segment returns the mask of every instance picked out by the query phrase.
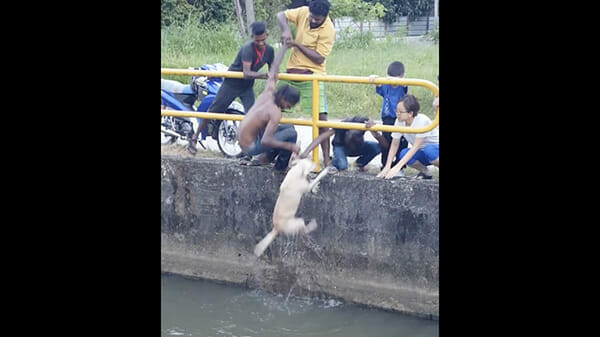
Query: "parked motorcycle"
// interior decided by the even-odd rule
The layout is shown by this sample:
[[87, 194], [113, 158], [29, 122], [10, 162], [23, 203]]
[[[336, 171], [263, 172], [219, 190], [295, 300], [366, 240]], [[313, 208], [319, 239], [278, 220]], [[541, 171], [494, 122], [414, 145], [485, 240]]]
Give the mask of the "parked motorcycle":
[[[206, 112], [214, 99], [223, 81], [223, 77], [192, 76], [189, 86], [174, 80], [161, 79], [161, 109], [167, 109], [185, 111], [197, 111]], [[206, 148], [202, 141], [211, 136], [217, 143], [219, 150], [227, 157], [236, 157], [242, 152], [238, 142], [238, 131], [239, 121], [227, 120], [210, 120], [207, 126], [207, 133], [201, 132], [198, 142], [205, 150]], [[174, 116], [161, 116], [161, 133], [170, 138], [168, 142], [173, 142], [179, 139], [190, 141], [194, 133], [194, 129], [200, 123], [201, 118], [197, 118], [197, 122], [195, 126], [191, 118]], [[224, 113], [245, 115], [244, 107], [238, 101], [233, 101]], [[228, 67], [219, 63], [203, 65], [199, 68], [188, 68], [195, 70], [228, 71]]]

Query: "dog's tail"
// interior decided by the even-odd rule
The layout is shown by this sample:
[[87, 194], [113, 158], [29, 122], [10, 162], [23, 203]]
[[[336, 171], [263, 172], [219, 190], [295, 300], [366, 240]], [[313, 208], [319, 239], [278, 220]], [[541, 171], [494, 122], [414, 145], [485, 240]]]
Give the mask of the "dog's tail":
[[267, 234], [256, 246], [254, 250], [254, 253], [257, 257], [261, 255], [264, 251], [267, 248], [277, 235], [277, 230], [273, 230]]

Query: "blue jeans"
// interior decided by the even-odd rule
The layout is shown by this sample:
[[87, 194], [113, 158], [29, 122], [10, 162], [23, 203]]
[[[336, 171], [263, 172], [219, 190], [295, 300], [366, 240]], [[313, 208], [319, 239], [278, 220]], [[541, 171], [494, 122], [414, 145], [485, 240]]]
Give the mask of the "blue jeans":
[[363, 167], [367, 165], [371, 160], [381, 152], [381, 148], [377, 142], [365, 141], [360, 149], [357, 153], [352, 153], [344, 146], [333, 146], [333, 158], [332, 162], [333, 166], [340, 170], [345, 170], [348, 166], [347, 157], [354, 157], [358, 156], [356, 163], [358, 167]]
[[[439, 157], [439, 143], [437, 144], [428, 144], [422, 149], [417, 150], [411, 159], [407, 163], [407, 165], [411, 165], [418, 161], [422, 164], [426, 166], [431, 165], [431, 161], [433, 161]], [[399, 151], [397, 155], [397, 159], [400, 160], [409, 150], [409, 148], [405, 148]]]
[[[245, 151], [247, 155], [252, 156], [265, 152], [270, 162], [276, 159], [274, 167], [277, 170], [283, 171], [287, 168], [291, 154], [291, 152], [283, 149], [275, 148], [277, 149], [266, 147], [261, 144], [262, 136], [262, 132], [250, 147]], [[273, 137], [279, 141], [294, 143], [295, 145], [297, 138], [297, 133], [293, 125], [289, 124], [280, 124], [277, 129]]]

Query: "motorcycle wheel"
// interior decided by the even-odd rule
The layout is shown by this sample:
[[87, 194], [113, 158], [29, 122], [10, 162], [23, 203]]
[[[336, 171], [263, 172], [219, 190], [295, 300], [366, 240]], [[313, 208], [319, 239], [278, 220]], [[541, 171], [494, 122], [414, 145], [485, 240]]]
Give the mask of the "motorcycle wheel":
[[[222, 120], [219, 124], [218, 129], [217, 144], [220, 150], [226, 157], [230, 158], [234, 158], [238, 156], [242, 151], [238, 141], [238, 133], [239, 121], [227, 120]], [[230, 113], [240, 114], [242, 113], [231, 111], [227, 111]]]
[[161, 145], [167, 145], [175, 143], [179, 136], [174, 131], [173, 118], [169, 116], [161, 116]]

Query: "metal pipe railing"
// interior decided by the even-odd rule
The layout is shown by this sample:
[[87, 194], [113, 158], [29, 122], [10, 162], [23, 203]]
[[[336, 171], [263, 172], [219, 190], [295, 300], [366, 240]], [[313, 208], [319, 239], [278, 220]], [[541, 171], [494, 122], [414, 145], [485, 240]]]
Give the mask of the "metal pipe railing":
[[[430, 131], [439, 124], [439, 106], [435, 112], [435, 117], [428, 126], [415, 128], [389, 125], [376, 125], [368, 129], [362, 123], [351, 123], [319, 120], [319, 96], [318, 85], [319, 81], [343, 83], [378, 84], [421, 86], [431, 90], [435, 97], [439, 96], [439, 89], [435, 84], [427, 80], [407, 78], [376, 78], [371, 83], [368, 77], [331, 75], [278, 73], [278, 79], [298, 81], [313, 81], [313, 87], [312, 116], [311, 120], [281, 117], [280, 123], [298, 125], [311, 126], [313, 140], [318, 136], [318, 128], [322, 127], [376, 131], [410, 133], [422, 133]], [[198, 70], [188, 69], [161, 68], [161, 75], [205, 76], [214, 77], [243, 78], [243, 72]], [[161, 109], [161, 115], [226, 120], [242, 120], [245, 116], [232, 114], [184, 111]], [[319, 171], [318, 154], [318, 146], [313, 151], [313, 160], [317, 165]]]

